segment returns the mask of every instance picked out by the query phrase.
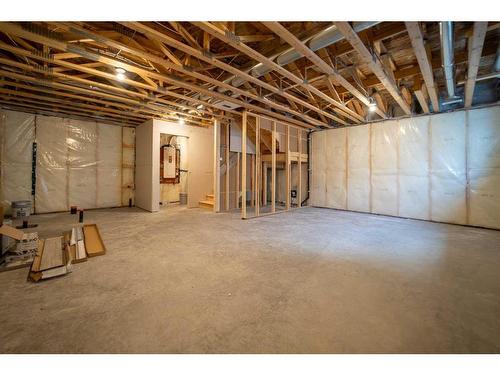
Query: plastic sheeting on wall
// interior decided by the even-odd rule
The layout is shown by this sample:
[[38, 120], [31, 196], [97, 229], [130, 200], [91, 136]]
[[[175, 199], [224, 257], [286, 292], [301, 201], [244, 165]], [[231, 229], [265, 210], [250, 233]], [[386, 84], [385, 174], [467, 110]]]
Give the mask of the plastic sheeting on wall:
[[325, 206], [333, 208], [346, 209], [347, 190], [346, 171], [346, 129], [340, 129], [335, 132], [325, 132], [326, 137], [325, 140], [327, 147], [325, 148], [326, 166], [326, 174], [325, 178], [326, 184]]
[[68, 120], [56, 117], [37, 116], [36, 128], [37, 154], [36, 182], [35, 205], [35, 212], [39, 213], [50, 212], [64, 211], [69, 209], [68, 201], [67, 180], [67, 165], [68, 153], [66, 140], [68, 129]]
[[466, 145], [465, 111], [455, 112], [435, 115], [431, 116], [431, 216], [430, 220], [461, 224], [466, 224], [466, 174], [465, 170], [466, 162]]
[[372, 212], [374, 213], [398, 216], [398, 134], [399, 130], [397, 121], [386, 121], [388, 122], [373, 124], [371, 126], [371, 157], [372, 175], [371, 179], [372, 189]]
[[399, 210], [398, 215], [404, 217], [430, 220], [429, 201], [429, 126], [430, 116], [423, 116], [425, 117], [411, 118], [399, 120], [399, 145], [398, 149], [399, 179]]
[[[347, 209], [444, 222], [481, 226], [500, 229], [500, 106], [381, 122], [373, 124], [347, 128]], [[345, 137], [345, 129], [333, 129], [313, 134], [318, 140], [324, 132], [323, 143], [317, 142], [312, 151], [313, 184], [311, 205], [326, 206], [315, 202], [326, 202], [328, 207], [340, 208], [333, 203], [337, 198], [328, 187], [342, 184], [342, 177], [327, 173], [333, 169], [330, 164], [337, 153], [336, 149]], [[326, 174], [327, 182], [324, 192], [319, 191], [321, 178]]]
[[468, 112], [468, 121], [469, 125], [468, 134], [468, 166], [470, 182], [469, 223], [473, 225], [496, 228], [500, 228], [500, 107], [494, 107], [492, 108], [480, 109]]
[[312, 135], [312, 144], [311, 148], [312, 158], [312, 163], [316, 172], [312, 174], [311, 202], [313, 206], [326, 207], [326, 160], [325, 153], [326, 145], [325, 140], [326, 136], [326, 132], [314, 132]]
[[2, 171], [1, 175], [2, 193], [2, 203], [5, 209], [5, 213], [9, 214], [12, 201], [25, 200], [32, 200], [32, 146], [35, 139], [35, 115], [11, 111], [0, 111], [0, 124], [2, 132]]
[[[134, 129], [124, 128], [127, 135], [127, 153], [122, 151], [122, 127], [93, 122], [26, 114], [18, 112], [0, 111], [2, 134], [2, 196], [4, 208], [8, 211], [11, 201], [32, 199], [31, 179], [32, 175], [32, 145], [35, 140], [37, 144], [36, 182], [34, 201], [34, 211], [38, 213], [66, 211], [72, 204], [84, 209], [102, 207], [113, 207], [120, 206], [122, 201], [122, 178], [126, 187], [125, 205], [133, 197], [134, 179]], [[127, 172], [123, 177], [122, 155], [128, 164]]]
[[[347, 154], [348, 178], [347, 207], [349, 210], [365, 212], [370, 212], [370, 125], [352, 127], [347, 129], [347, 143], [348, 147]], [[314, 177], [315, 171], [312, 172]]]
[[97, 207], [116, 207], [121, 205], [121, 196], [122, 144], [122, 129], [117, 126], [108, 126], [98, 123], [97, 126], [97, 191]]

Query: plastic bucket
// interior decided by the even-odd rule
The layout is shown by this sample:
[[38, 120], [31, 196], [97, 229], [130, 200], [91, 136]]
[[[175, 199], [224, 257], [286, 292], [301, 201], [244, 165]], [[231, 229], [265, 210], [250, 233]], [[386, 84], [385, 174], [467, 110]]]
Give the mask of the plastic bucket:
[[12, 218], [16, 219], [25, 217], [29, 217], [31, 212], [31, 201], [27, 200], [22, 200], [24, 201], [13, 201], [11, 205], [12, 209]]

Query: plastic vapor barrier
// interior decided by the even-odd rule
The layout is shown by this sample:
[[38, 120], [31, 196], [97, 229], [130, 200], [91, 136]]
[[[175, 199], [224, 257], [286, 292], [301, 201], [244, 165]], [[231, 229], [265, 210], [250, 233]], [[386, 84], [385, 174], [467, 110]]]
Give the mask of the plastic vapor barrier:
[[315, 132], [312, 136], [312, 146], [311, 148], [313, 168], [318, 172], [312, 174], [311, 202], [313, 206], [326, 207], [326, 159], [325, 155], [326, 145], [325, 140], [326, 136], [326, 132]]
[[500, 229], [500, 106], [387, 121], [372, 124], [322, 131], [313, 133], [312, 162], [312, 205], [435, 221], [480, 226]]
[[465, 111], [434, 115], [431, 118], [431, 220], [451, 223], [466, 224], [466, 146]]
[[[85, 209], [122, 206], [122, 199], [128, 205], [128, 199], [133, 197], [134, 149], [135, 138], [133, 129], [126, 128], [128, 147], [125, 159], [122, 147], [122, 127], [93, 122], [27, 114], [9, 111], [0, 111], [2, 132], [2, 204], [8, 213], [12, 200], [32, 200], [35, 213], [66, 211], [73, 205]], [[36, 142], [36, 182], [34, 192], [32, 190], [33, 142]], [[122, 178], [126, 185], [126, 197], [122, 196]], [[123, 174], [123, 158], [129, 165]]]
[[405, 217], [430, 220], [429, 191], [429, 130], [430, 116], [423, 116], [425, 117], [411, 118], [399, 120], [398, 164], [399, 168], [398, 180], [399, 186], [399, 210], [398, 215]]
[[[370, 212], [370, 125], [360, 125], [362, 126], [352, 127], [347, 129], [347, 167], [348, 171], [347, 196], [347, 206], [348, 210], [366, 212]], [[315, 171], [313, 169], [313, 177]]]
[[0, 124], [2, 131], [2, 145], [1, 159], [2, 171], [1, 175], [2, 195], [2, 203], [6, 212], [10, 212], [10, 206], [12, 201], [26, 200], [32, 200], [32, 146], [35, 139], [35, 116], [30, 114], [8, 111], [0, 111]]
[[469, 124], [474, 124], [474, 126], [469, 126], [468, 137], [469, 141], [468, 156], [468, 166], [470, 181], [470, 192], [469, 205], [470, 209], [469, 220], [471, 224], [480, 226], [489, 227], [500, 228], [500, 126], [499, 122], [500, 116], [500, 107], [492, 107], [494, 108], [481, 109], [469, 112], [468, 117]]
[[393, 215], [398, 215], [398, 157], [397, 153], [398, 149], [398, 121], [388, 121], [382, 126], [371, 125], [371, 165], [372, 175], [371, 179], [372, 191], [372, 212], [380, 214]]

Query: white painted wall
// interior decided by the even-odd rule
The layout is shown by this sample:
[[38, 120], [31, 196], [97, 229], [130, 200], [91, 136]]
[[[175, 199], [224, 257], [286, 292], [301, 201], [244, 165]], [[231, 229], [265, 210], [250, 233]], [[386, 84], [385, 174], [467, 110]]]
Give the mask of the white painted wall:
[[213, 144], [212, 129], [183, 125], [173, 122], [158, 120], [149, 120], [136, 128], [136, 206], [152, 212], [159, 211], [160, 194], [161, 192], [159, 180], [160, 158], [160, 134], [167, 134], [188, 137], [187, 147], [188, 153], [187, 159], [188, 175], [187, 187], [188, 191], [188, 207], [198, 207], [198, 202], [204, 198], [206, 194], [212, 193], [213, 187]]
[[500, 106], [386, 121], [353, 127], [315, 132], [312, 139], [312, 177], [311, 202], [313, 206], [326, 207], [452, 223], [473, 225], [500, 229]]

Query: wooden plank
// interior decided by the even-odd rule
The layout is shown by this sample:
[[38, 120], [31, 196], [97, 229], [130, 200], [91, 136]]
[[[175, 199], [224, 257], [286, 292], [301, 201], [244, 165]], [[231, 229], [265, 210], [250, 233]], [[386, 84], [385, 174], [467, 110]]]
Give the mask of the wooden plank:
[[[263, 24], [279, 36], [296, 50], [302, 54], [324, 73], [330, 76], [334, 77], [335, 81], [346, 89], [351, 94], [367, 106], [370, 104], [370, 100], [348, 81], [332, 66], [326, 62], [293, 34], [284, 27], [278, 22], [263, 22]], [[382, 118], [386, 118], [386, 114], [382, 112], [378, 107], [377, 112]], [[359, 115], [358, 119], [364, 122], [364, 117]]]
[[239, 200], [240, 201], [240, 154], [241, 153], [237, 152], [236, 171], [236, 179], [235, 198], [235, 205], [238, 210], [240, 206]]
[[298, 149], [298, 163], [297, 161], [298, 169], [298, 189], [297, 194], [298, 202], [297, 206], [300, 207], [302, 206], [302, 157], [301, 159], [302, 151], [302, 131], [299, 129], [297, 129]]
[[241, 176], [242, 174], [241, 183], [241, 207], [242, 205], [241, 214], [241, 218], [246, 220], [247, 214], [246, 192], [247, 186], [246, 181], [247, 175], [246, 170], [247, 156], [246, 151], [247, 153], [247, 141], [246, 143], [247, 137], [247, 112], [243, 110], [242, 117], [242, 136], [241, 140], [242, 156], [242, 169]]
[[62, 244], [63, 242], [63, 236], [58, 236], [60, 237], [47, 238], [44, 242], [43, 252], [41, 258], [39, 269], [39, 271], [43, 271], [64, 265], [63, 248]]
[[488, 22], [474, 22], [473, 31], [472, 36], [468, 40], [469, 56], [467, 78], [465, 86], [465, 101], [464, 105], [466, 109], [472, 106], [473, 95], [480, 61], [488, 25]]
[[85, 243], [86, 252], [88, 257], [92, 257], [102, 255], [104, 255], [106, 251], [106, 248], [102, 239], [98, 228], [96, 224], [88, 224], [83, 226], [84, 239]]
[[276, 126], [276, 122], [272, 121], [272, 150], [271, 173], [271, 212], [275, 212], [276, 192], [276, 143], [277, 137]]
[[360, 57], [362, 62], [368, 66], [407, 115], [411, 115], [411, 110], [409, 106], [402, 97], [396, 84], [393, 80], [388, 77], [380, 61], [374, 58], [373, 56], [357, 34], [348, 22], [335, 22], [335, 24], [339, 30], [349, 42]]
[[424, 40], [420, 26], [418, 22], [406, 22], [406, 27], [421, 71], [433, 108], [433, 112], [439, 112], [439, 104], [437, 92], [437, 88], [435, 84], [434, 79], [431, 62], [424, 43]]
[[260, 171], [261, 167], [260, 152], [260, 142], [261, 144], [260, 135], [260, 117], [256, 117], [256, 140], [255, 144], [256, 144], [255, 167], [255, 176], [254, 180], [255, 190], [255, 195], [254, 199], [255, 201], [255, 216], [259, 216], [260, 210], [260, 197], [261, 199], [260, 190]]
[[230, 127], [229, 122], [227, 125], [226, 123], [225, 140], [225, 158], [226, 162], [225, 185], [225, 193], [226, 191], [225, 200], [225, 210], [229, 211], [230, 207]]
[[213, 210], [215, 213], [220, 212], [220, 122], [215, 118], [213, 129], [213, 187], [214, 201]]
[[251, 179], [251, 183], [250, 202], [250, 206], [254, 207], [255, 203], [255, 169], [256, 171], [255, 164], [255, 155], [251, 153], [250, 173]]
[[290, 209], [291, 183], [291, 175], [290, 170], [291, 166], [290, 157], [290, 129], [287, 125], [286, 128], [285, 140], [286, 156], [285, 170], [286, 188], [285, 209], [288, 210]]

